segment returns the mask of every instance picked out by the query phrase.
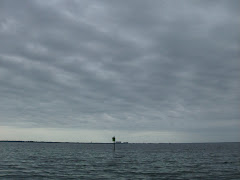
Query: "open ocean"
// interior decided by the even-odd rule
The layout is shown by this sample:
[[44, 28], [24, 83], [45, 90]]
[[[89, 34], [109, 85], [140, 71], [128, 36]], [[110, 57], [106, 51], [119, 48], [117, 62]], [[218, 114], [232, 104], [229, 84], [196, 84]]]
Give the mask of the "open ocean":
[[0, 179], [91, 179], [205, 179], [224, 179], [229, 180], [231, 179], [240, 180], [240, 143], [192, 143], [180, 144], [176, 143], [170, 144], [116, 144], [116, 151], [113, 152], [113, 144], [89, 144], [67, 143], [49, 143], [5, 142], [0, 142]]

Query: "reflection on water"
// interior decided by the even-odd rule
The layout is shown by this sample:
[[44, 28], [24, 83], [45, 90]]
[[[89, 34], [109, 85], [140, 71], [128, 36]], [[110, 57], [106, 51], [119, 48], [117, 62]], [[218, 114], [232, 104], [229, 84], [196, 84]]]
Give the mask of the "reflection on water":
[[31, 179], [35, 178], [60, 179], [79, 179], [83, 178], [96, 179], [183, 179], [240, 179], [240, 143], [223, 143], [189, 144], [117, 144], [115, 153], [111, 144], [84, 144], [62, 143], [28, 143], [6, 142], [0, 142], [0, 179]]

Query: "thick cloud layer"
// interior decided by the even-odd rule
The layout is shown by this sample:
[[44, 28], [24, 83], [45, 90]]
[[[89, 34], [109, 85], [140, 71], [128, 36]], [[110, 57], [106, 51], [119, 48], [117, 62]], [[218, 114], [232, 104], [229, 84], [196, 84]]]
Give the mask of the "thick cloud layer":
[[[167, 132], [188, 134], [194, 138], [184, 137], [190, 141], [202, 141], [201, 136], [208, 134], [203, 141], [237, 141], [240, 128], [240, 60], [240, 38], [239, 34], [240, 22], [240, 1], [236, 0], [222, 1], [217, 0], [213, 1], [169, 1], [165, 0], [155, 1], [141, 1], [137, 0], [125, 1], [32, 1], [0, 1], [0, 125], [5, 127], [18, 128], [65, 128], [69, 131], [82, 130], [98, 131], [104, 134], [104, 130], [121, 133], [137, 133], [139, 137], [147, 133]], [[98, 141], [98, 134], [92, 138]]]

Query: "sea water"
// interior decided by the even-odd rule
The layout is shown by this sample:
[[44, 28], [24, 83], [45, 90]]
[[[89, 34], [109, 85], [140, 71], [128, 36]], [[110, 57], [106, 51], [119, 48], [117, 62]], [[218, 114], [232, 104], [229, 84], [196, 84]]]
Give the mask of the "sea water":
[[91, 144], [69, 143], [43, 143], [11, 142], [0, 142], [0, 179], [228, 179], [240, 179], [240, 143], [198, 143], [180, 144], [176, 143], [168, 144], [116, 144], [116, 149], [114, 153], [113, 148], [113, 144]]

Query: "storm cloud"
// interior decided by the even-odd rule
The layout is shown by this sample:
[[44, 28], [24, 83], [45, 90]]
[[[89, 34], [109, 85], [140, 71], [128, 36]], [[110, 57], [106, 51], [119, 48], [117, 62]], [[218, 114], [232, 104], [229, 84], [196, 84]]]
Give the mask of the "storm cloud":
[[[73, 133], [67, 141], [109, 141], [103, 138], [116, 134], [126, 141], [139, 142], [164, 142], [168, 141], [185, 142], [220, 141], [239, 141], [240, 119], [240, 38], [239, 34], [240, 22], [240, 1], [236, 0], [222, 1], [217, 0], [211, 1], [202, 0], [196, 1], [185, 0], [181, 1], [143, 1], [139, 0], [123, 1], [48, 1], [0, 1], [0, 115], [1, 137], [7, 139], [28, 139], [28, 135], [41, 140], [56, 140], [52, 135], [41, 138], [42, 134], [47, 134], [57, 129], [58, 140], [67, 135]], [[80, 134], [89, 138], [75, 138]], [[39, 133], [34, 133], [37, 128]], [[88, 134], [98, 132], [93, 135]]]

